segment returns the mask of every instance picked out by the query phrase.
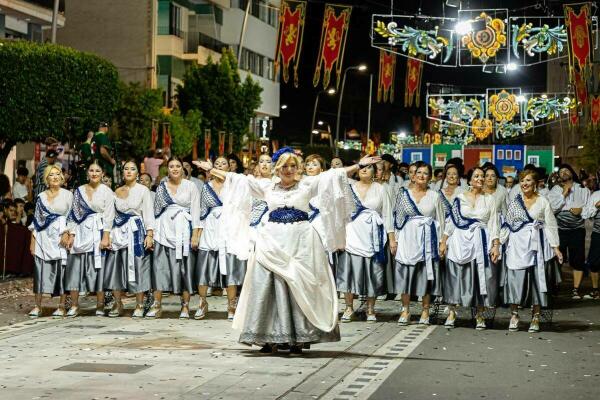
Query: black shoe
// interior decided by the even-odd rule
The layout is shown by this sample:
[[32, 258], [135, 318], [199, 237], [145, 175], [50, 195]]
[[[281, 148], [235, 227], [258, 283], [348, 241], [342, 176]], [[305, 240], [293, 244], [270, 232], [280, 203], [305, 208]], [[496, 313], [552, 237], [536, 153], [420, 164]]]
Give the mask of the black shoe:
[[277, 353], [277, 345], [265, 344], [259, 351], [260, 353], [265, 354], [270, 354]]
[[589, 293], [582, 297], [585, 299], [589, 299], [596, 300], [600, 299], [600, 292], [598, 289], [594, 289]]
[[572, 299], [574, 300], [578, 300], [582, 299], [581, 295], [578, 292], [578, 288], [574, 288], [572, 291]]
[[303, 353], [302, 346], [295, 345], [290, 347], [290, 356], [295, 356], [302, 355]]

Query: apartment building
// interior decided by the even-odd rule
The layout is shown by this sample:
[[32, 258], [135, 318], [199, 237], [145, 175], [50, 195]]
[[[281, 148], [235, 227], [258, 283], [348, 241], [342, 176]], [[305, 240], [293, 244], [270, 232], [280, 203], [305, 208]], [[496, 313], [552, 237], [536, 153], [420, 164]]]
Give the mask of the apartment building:
[[[248, 9], [246, 0], [137, 0], [133, 1], [111, 0], [65, 0], [65, 16], [69, 22], [59, 31], [58, 42], [81, 50], [93, 52], [113, 62], [123, 80], [141, 82], [148, 87], [163, 89], [165, 105], [171, 106], [177, 85], [182, 83], [186, 67], [191, 63], [205, 64], [209, 57], [218, 61], [223, 47], [231, 47], [236, 54], [241, 54], [239, 68], [243, 79], [247, 73], [263, 87], [262, 104], [257, 113], [256, 126], [263, 126], [263, 121], [279, 115], [279, 84], [274, 75], [273, 62], [276, 43], [279, 1], [252, 1]], [[242, 52], [239, 51], [246, 10], [248, 11], [243, 37]]]
[[[19, 39], [40, 42], [51, 35], [49, 33], [52, 25], [53, 0], [0, 0], [0, 39]], [[65, 24], [65, 15], [59, 14], [57, 20], [57, 27], [62, 28]]]

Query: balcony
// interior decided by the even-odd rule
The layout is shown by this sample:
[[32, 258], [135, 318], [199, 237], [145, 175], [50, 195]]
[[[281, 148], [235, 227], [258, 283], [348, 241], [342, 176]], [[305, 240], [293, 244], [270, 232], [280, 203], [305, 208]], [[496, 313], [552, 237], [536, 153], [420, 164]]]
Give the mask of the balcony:
[[221, 54], [223, 48], [227, 48], [231, 47], [227, 44], [200, 32], [189, 32], [187, 36], [186, 46], [185, 53], [196, 53], [199, 46], [204, 47], [217, 53]]

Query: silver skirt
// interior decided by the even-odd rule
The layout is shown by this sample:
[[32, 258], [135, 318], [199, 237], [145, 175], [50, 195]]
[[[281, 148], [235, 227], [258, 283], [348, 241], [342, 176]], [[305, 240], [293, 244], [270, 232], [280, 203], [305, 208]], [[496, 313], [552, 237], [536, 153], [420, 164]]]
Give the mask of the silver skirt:
[[196, 286], [193, 283], [193, 270], [195, 259], [195, 252], [190, 251], [188, 256], [183, 256], [181, 260], [176, 260], [176, 256], [175, 249], [169, 248], [155, 242], [154, 250], [152, 258], [152, 288], [157, 291], [168, 292], [175, 294], [181, 294], [184, 290], [194, 295]]
[[[103, 292], [103, 283], [104, 267], [97, 269], [94, 266], [94, 252], [89, 252], [80, 254], [69, 254], [66, 268], [64, 286], [65, 291], [92, 292]], [[102, 265], [104, 266], [106, 257], [102, 256]]]
[[207, 286], [215, 288], [223, 288], [227, 286], [226, 276], [222, 275], [219, 268], [219, 251], [215, 250], [198, 250], [197, 255], [196, 262], [194, 266], [194, 283], [195, 287], [200, 286]]
[[33, 292], [36, 293], [49, 294], [53, 296], [59, 296], [65, 293], [64, 284], [65, 266], [61, 266], [62, 260], [57, 260], [45, 261], [36, 256], [35, 259], [33, 281]]
[[227, 273], [226, 277], [227, 286], [238, 286], [242, 285], [245, 277], [247, 266], [247, 260], [239, 260], [235, 255], [227, 253], [226, 256], [226, 265]]
[[128, 270], [127, 266], [128, 258], [128, 247], [114, 251], [110, 251], [107, 256], [104, 268], [104, 290], [115, 290], [124, 291], [126, 290], [130, 293], [139, 293], [147, 291], [151, 289], [151, 267], [152, 255], [146, 252], [143, 257], [134, 257], [135, 282], [128, 282]]
[[304, 315], [291, 294], [285, 281], [280, 277], [262, 266], [257, 262], [253, 270], [253, 274], [246, 279], [251, 279], [252, 292], [250, 296], [255, 301], [248, 304], [244, 326], [240, 335], [239, 342], [251, 345], [278, 344], [288, 344], [293, 345], [340, 341], [340, 335], [338, 326], [330, 332], [325, 332], [312, 325]]
[[344, 251], [339, 256], [336, 274], [336, 284], [338, 291], [346, 293], [353, 293], [359, 295], [364, 295], [370, 297], [375, 297], [386, 294], [386, 276], [385, 271], [386, 265], [376, 262], [374, 257], [369, 258], [356, 255]]
[[517, 304], [523, 307], [529, 307], [533, 305], [538, 305], [545, 308], [550, 307], [551, 298], [554, 288], [561, 282], [560, 273], [560, 267], [556, 259], [545, 262], [545, 271], [547, 292], [541, 292], [539, 288], [539, 274], [536, 266], [532, 266], [525, 269], [514, 270], [506, 269], [506, 280], [503, 285], [503, 295], [505, 303], [510, 304]]
[[396, 261], [393, 273], [393, 293], [398, 294], [408, 294], [412, 296], [422, 296], [427, 295], [438, 296], [442, 296], [442, 287], [439, 264], [439, 261], [433, 261], [433, 267], [434, 279], [429, 282], [427, 275], [427, 270], [424, 262], [419, 262], [415, 265], [407, 265]]
[[444, 300], [447, 304], [460, 305], [464, 307], [484, 306], [485, 307], [495, 307], [497, 304], [499, 289], [499, 270], [498, 265], [489, 261], [489, 265], [486, 269], [486, 275], [485, 279], [487, 295], [482, 295], [480, 292], [478, 268], [475, 260], [469, 263], [463, 264], [459, 264], [447, 259], [443, 274], [443, 294]]

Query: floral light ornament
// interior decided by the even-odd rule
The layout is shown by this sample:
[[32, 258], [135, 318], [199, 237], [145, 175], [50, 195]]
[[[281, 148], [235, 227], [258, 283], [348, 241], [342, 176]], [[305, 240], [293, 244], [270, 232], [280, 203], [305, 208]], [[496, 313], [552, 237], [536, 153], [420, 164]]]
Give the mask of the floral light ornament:
[[525, 23], [520, 26], [516, 25], [512, 25], [512, 49], [515, 56], [519, 57], [518, 44], [521, 43], [527, 55], [531, 57], [535, 56], [535, 54], [546, 53], [550, 55], [561, 53], [563, 50], [568, 38], [564, 25], [560, 25], [550, 28], [546, 23], [540, 27], [533, 27], [532, 23]]
[[472, 132], [478, 140], [483, 140], [489, 136], [493, 131], [493, 124], [491, 120], [487, 118], [481, 118], [477, 119], [474, 119], [471, 125], [471, 130]]
[[431, 30], [419, 30], [406, 25], [402, 28], [398, 28], [397, 23], [393, 21], [386, 24], [382, 21], [376, 21], [375, 32], [384, 38], [387, 38], [390, 45], [395, 46], [400, 45], [402, 51], [412, 57], [423, 55], [431, 59], [435, 59], [446, 47], [446, 51], [443, 63], [448, 61], [454, 48], [452, 42], [447, 38], [438, 34], [438, 28]]
[[507, 39], [504, 22], [498, 18], [492, 18], [483, 11], [474, 21], [483, 20], [486, 22], [486, 27], [482, 30], [468, 33], [462, 37], [462, 45], [468, 49], [473, 57], [479, 59], [482, 63], [486, 63], [490, 58], [495, 57], [499, 49], [506, 44]]
[[575, 99], [571, 99], [569, 96], [562, 99], [558, 98], [550, 98], [546, 96], [542, 96], [540, 97], [534, 97], [530, 99], [527, 104], [527, 115], [531, 117], [534, 121], [538, 121], [544, 119], [552, 120], [560, 117], [561, 114], [568, 114], [570, 109], [576, 106]]
[[515, 95], [510, 93], [503, 89], [500, 92], [490, 96], [489, 106], [489, 110], [496, 122], [500, 123], [512, 121], [516, 114], [519, 113], [519, 106]]

